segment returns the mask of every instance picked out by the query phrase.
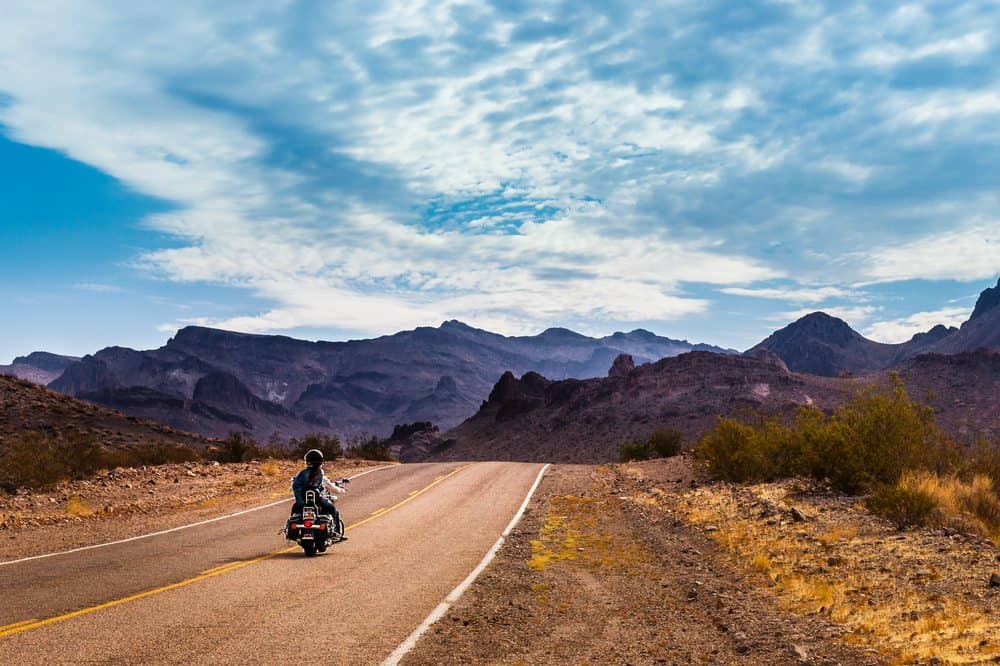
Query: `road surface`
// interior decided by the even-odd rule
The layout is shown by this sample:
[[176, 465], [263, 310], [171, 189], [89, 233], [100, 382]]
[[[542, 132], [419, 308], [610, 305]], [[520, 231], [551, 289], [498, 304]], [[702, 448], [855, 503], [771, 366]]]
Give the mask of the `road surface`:
[[289, 511], [285, 504], [217, 522], [130, 542], [0, 566], [0, 664], [155, 663], [215, 664], [280, 663], [376, 664], [386, 657], [479, 562], [517, 511], [542, 466], [514, 463], [398, 465], [356, 479], [339, 503], [351, 539], [312, 559], [277, 533]]

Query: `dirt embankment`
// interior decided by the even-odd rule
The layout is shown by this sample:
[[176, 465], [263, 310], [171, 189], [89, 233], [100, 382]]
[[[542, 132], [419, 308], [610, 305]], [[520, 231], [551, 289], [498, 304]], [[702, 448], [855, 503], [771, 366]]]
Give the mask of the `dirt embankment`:
[[[148, 533], [241, 510], [290, 496], [290, 478], [303, 467], [300, 461], [267, 461], [221, 464], [214, 462], [174, 464], [136, 468], [120, 468], [103, 472], [88, 480], [64, 482], [47, 491], [21, 491], [13, 495], [0, 494], [0, 561]], [[367, 461], [352, 460], [325, 464], [324, 469], [329, 477], [349, 476], [367, 468], [386, 464]]]
[[613, 466], [559, 466], [551, 469], [520, 524], [492, 565], [448, 614], [430, 630], [404, 664], [777, 664], [990, 663], [1000, 652], [1000, 618], [992, 611], [1000, 597], [1000, 588], [989, 587], [990, 574], [999, 568], [996, 547], [977, 538], [938, 530], [898, 533], [849, 499], [800, 482], [743, 487], [701, 483], [683, 457], [668, 460]]

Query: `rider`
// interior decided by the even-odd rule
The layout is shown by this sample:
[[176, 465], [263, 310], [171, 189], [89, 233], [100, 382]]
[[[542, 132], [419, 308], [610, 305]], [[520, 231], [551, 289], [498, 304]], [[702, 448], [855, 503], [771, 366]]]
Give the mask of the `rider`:
[[[335, 491], [343, 490], [333, 481], [325, 477], [322, 468], [324, 456], [321, 450], [311, 449], [305, 454], [304, 459], [308, 466], [294, 477], [292, 483], [292, 490], [295, 496], [295, 503], [292, 509], [293, 515], [301, 512], [305, 497], [305, 492], [311, 489], [316, 491], [317, 499], [321, 513], [332, 515], [336, 523], [340, 522], [339, 513], [334, 503], [323, 497], [322, 492], [325, 486]], [[348, 536], [342, 535], [341, 540], [347, 540]]]

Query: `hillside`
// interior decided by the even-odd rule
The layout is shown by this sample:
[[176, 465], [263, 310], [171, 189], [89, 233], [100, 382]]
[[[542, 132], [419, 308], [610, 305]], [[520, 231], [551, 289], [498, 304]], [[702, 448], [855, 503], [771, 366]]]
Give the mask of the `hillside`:
[[311, 342], [282, 336], [252, 335], [199, 327], [183, 328], [160, 349], [143, 351], [111, 346], [70, 365], [50, 386], [58, 391], [135, 415], [209, 435], [224, 435], [233, 430], [246, 430], [265, 442], [274, 434], [284, 438], [322, 430], [350, 436], [365, 433], [388, 435], [396, 424], [428, 420], [447, 428], [472, 415], [503, 371], [525, 372], [533, 370], [558, 378], [602, 375], [618, 353], [629, 353], [646, 362], [699, 348], [720, 349], [662, 337], [640, 330], [595, 339], [563, 329], [549, 329], [536, 336], [507, 337], [448, 320], [437, 328], [423, 327], [369, 340], [341, 342]]
[[781, 412], [812, 404], [831, 408], [847, 398], [848, 386], [842, 381], [792, 373], [776, 356], [765, 353], [758, 357], [693, 352], [636, 367], [629, 357], [619, 357], [606, 379], [552, 381], [536, 373], [527, 373], [518, 380], [511, 372], [503, 375], [477, 414], [445, 435], [458, 443], [431, 456], [437, 460], [484, 459], [573, 462], [604, 462], [617, 460], [619, 445], [626, 440], [645, 437], [657, 428], [671, 427], [679, 430], [692, 442], [714, 423], [718, 415], [759, 409]]
[[[422, 448], [434, 460], [488, 459], [593, 463], [615, 461], [621, 442], [648, 437], [655, 429], [667, 427], [679, 430], [688, 444], [695, 442], [721, 415], [749, 415], [753, 413], [790, 413], [800, 406], [815, 405], [827, 411], [843, 403], [854, 391], [868, 384], [887, 381], [887, 374], [874, 374], [861, 379], [828, 378], [790, 372], [781, 360], [766, 351], [755, 357], [694, 352], [636, 367], [625, 355], [617, 360], [606, 379], [552, 381], [534, 372], [518, 378], [506, 372], [476, 415]], [[979, 437], [996, 438], [1000, 433], [1000, 353], [984, 350], [951, 356], [921, 355], [896, 368], [912, 396], [932, 406], [940, 424], [966, 442]]]
[[0, 444], [15, 436], [32, 431], [45, 435], [78, 435], [91, 436], [101, 443], [111, 447], [154, 444], [175, 445], [203, 448], [213, 441], [200, 436], [179, 431], [167, 426], [126, 416], [118, 412], [77, 400], [19, 378], [0, 374]]

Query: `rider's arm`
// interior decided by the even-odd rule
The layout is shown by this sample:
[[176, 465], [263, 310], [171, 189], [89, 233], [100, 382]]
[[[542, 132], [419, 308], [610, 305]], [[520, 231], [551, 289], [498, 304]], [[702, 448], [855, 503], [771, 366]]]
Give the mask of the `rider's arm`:
[[300, 504], [304, 503], [304, 493], [306, 481], [304, 474], [304, 472], [301, 472], [293, 478], [292, 485], [292, 490], [294, 494], [296, 502]]

